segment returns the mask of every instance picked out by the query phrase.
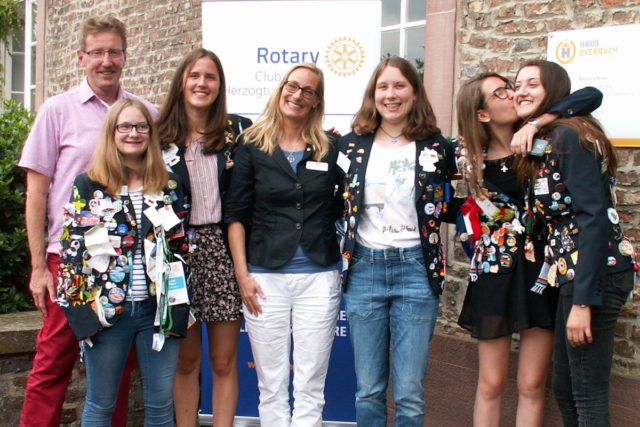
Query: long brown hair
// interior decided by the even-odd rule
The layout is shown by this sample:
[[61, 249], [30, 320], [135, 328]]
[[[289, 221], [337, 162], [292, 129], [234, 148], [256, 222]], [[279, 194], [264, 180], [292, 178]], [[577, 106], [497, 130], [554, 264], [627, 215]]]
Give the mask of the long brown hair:
[[440, 131], [436, 123], [436, 119], [421, 78], [413, 65], [405, 59], [397, 56], [392, 56], [382, 60], [375, 68], [365, 90], [361, 107], [354, 117], [351, 128], [359, 134], [366, 134], [374, 132], [381, 122], [381, 117], [375, 106], [375, 93], [377, 80], [386, 67], [391, 66], [399, 69], [412, 87], [416, 98], [408, 117], [403, 133], [407, 138], [420, 140]]
[[[585, 149], [593, 152], [596, 157], [602, 152], [602, 156], [608, 160], [607, 168], [611, 177], [616, 175], [618, 162], [615, 148], [608, 138], [599, 122], [592, 115], [586, 115], [556, 120], [547, 126], [548, 134], [552, 141], [555, 135], [554, 130], [560, 126], [569, 126], [578, 133], [581, 146]], [[534, 66], [540, 69], [540, 81], [546, 92], [545, 99], [531, 117], [536, 117], [546, 112], [554, 105], [571, 92], [571, 82], [567, 72], [563, 67], [556, 63], [544, 60], [531, 60], [524, 63], [519, 69], [517, 75], [525, 67]], [[534, 177], [540, 167], [540, 159], [533, 156], [520, 157], [516, 163], [519, 177], [524, 182]]]
[[226, 107], [226, 81], [221, 62], [216, 54], [203, 48], [197, 48], [186, 55], [177, 68], [173, 76], [167, 96], [161, 108], [157, 123], [159, 138], [163, 149], [167, 149], [172, 142], [184, 150], [189, 132], [188, 122], [184, 100], [185, 77], [198, 59], [205, 57], [211, 59], [217, 67], [220, 85], [218, 95], [216, 99], [209, 108], [205, 129], [201, 141], [203, 154], [212, 154], [220, 151], [225, 147], [227, 131], [230, 132]]
[[93, 156], [91, 164], [87, 172], [89, 179], [103, 186], [108, 194], [115, 196], [127, 182], [127, 171], [123, 164], [122, 155], [118, 152], [115, 141], [116, 123], [121, 112], [128, 107], [134, 107], [142, 113], [150, 127], [147, 149], [144, 155], [144, 163], [140, 171], [143, 177], [143, 188], [145, 193], [154, 193], [160, 191], [168, 184], [168, 174], [164, 164], [156, 129], [154, 125], [152, 116], [144, 104], [136, 99], [124, 98], [112, 105], [108, 112], [100, 134], [99, 141]]
[[281, 94], [292, 72], [300, 68], [308, 69], [317, 75], [318, 81], [316, 91], [318, 104], [311, 111], [306, 124], [302, 131], [302, 139], [313, 147], [313, 160], [321, 160], [329, 150], [329, 140], [322, 128], [322, 124], [324, 113], [324, 79], [323, 72], [315, 65], [311, 63], [300, 63], [290, 69], [282, 79], [272, 94], [263, 112], [252, 126], [245, 131], [244, 135], [245, 141], [255, 144], [263, 152], [272, 155], [278, 143], [278, 139], [283, 132], [284, 120], [279, 105]]
[[467, 181], [473, 194], [480, 196], [488, 197], [488, 193], [482, 184], [483, 180], [484, 154], [487, 150], [490, 142], [494, 137], [493, 133], [489, 124], [478, 121], [478, 110], [486, 108], [486, 96], [482, 91], [482, 85], [487, 78], [496, 77], [508, 84], [508, 79], [496, 73], [482, 73], [465, 82], [459, 91], [456, 102], [458, 131], [466, 150], [466, 165], [460, 165], [468, 169], [461, 171]]

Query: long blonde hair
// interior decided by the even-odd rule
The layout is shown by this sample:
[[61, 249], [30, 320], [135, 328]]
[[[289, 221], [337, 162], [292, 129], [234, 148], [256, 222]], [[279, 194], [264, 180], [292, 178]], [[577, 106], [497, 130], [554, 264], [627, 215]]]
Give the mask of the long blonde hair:
[[115, 142], [116, 122], [121, 112], [128, 107], [133, 107], [139, 110], [144, 116], [147, 123], [150, 127], [149, 134], [149, 140], [144, 157], [144, 162], [141, 172], [143, 179], [144, 193], [152, 193], [160, 191], [168, 184], [168, 174], [165, 167], [154, 123], [151, 114], [143, 103], [134, 99], [125, 98], [118, 101], [110, 108], [101, 131], [99, 141], [93, 156], [91, 164], [87, 172], [89, 178], [105, 187], [106, 192], [114, 197], [127, 182], [127, 172], [121, 155], [118, 151]]
[[316, 89], [318, 104], [311, 111], [302, 133], [302, 137], [313, 149], [313, 160], [320, 160], [328, 153], [330, 141], [322, 129], [322, 122], [324, 114], [324, 79], [322, 71], [315, 65], [311, 63], [300, 63], [291, 68], [283, 78], [271, 96], [264, 111], [252, 126], [243, 133], [245, 141], [255, 144], [260, 150], [270, 155], [274, 152], [283, 130], [284, 120], [279, 105], [281, 94], [292, 72], [300, 68], [308, 69], [318, 76], [318, 84]]

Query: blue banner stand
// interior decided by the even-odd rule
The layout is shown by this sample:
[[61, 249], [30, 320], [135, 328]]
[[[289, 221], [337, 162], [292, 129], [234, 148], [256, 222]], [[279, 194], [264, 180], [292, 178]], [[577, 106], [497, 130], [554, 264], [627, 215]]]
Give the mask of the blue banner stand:
[[[355, 409], [354, 405], [356, 386], [354, 370], [353, 353], [348, 332], [348, 325], [343, 304], [341, 307], [336, 327], [336, 333], [332, 349], [325, 389], [325, 398], [326, 402], [323, 413], [323, 426], [355, 426]], [[239, 341], [238, 357], [239, 399], [234, 426], [259, 426], [258, 411], [258, 393], [256, 373], [248, 336], [243, 324]], [[201, 371], [201, 386], [199, 420], [201, 426], [212, 425], [212, 379], [208, 356], [208, 348], [206, 332], [206, 327], [202, 326], [203, 353]], [[290, 382], [290, 394], [292, 388]]]

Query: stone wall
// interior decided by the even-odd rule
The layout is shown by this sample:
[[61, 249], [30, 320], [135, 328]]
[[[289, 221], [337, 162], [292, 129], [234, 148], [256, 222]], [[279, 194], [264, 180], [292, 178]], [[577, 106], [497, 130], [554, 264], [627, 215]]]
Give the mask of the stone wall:
[[[38, 311], [0, 315], [0, 415], [1, 425], [10, 426], [18, 426], [24, 395], [24, 390], [35, 352], [35, 339], [38, 331], [41, 326], [41, 317]], [[68, 388], [62, 412], [61, 425], [65, 427], [79, 427], [86, 390], [84, 368], [78, 361], [73, 369], [71, 382]], [[144, 412], [139, 371], [135, 370], [132, 375], [130, 400], [129, 401], [128, 422], [129, 426], [138, 426], [143, 424]]]
[[[457, 82], [456, 91], [462, 82], [480, 72], [493, 71], [513, 78], [521, 63], [529, 59], [546, 58], [547, 32], [640, 23], [640, 0], [573, 0], [537, 1], [479, 0], [477, 1], [457, 1]], [[622, 148], [618, 150], [620, 158], [618, 185], [618, 206], [626, 234], [633, 240], [638, 250], [640, 238], [640, 181], [638, 171], [640, 164], [640, 151], [636, 148]], [[636, 287], [627, 304], [623, 307], [616, 334], [614, 364], [614, 373], [640, 378], [640, 288]], [[448, 286], [443, 296], [441, 307], [442, 312], [439, 331], [446, 334], [466, 335], [456, 324], [466, 288], [466, 276], [467, 260], [460, 248], [452, 244], [448, 248], [455, 256], [450, 256], [448, 271]]]
[[128, 31], [127, 62], [125, 66], [122, 81], [126, 89], [146, 98], [155, 105], [159, 107], [168, 88], [174, 70], [183, 56], [201, 43], [201, 1], [195, 0], [151, 1], [141, 0], [47, 0], [45, 9], [39, 1], [40, 10], [46, 10], [45, 49], [45, 98], [63, 92], [79, 83], [85, 72], [76, 59], [76, 53], [80, 23], [88, 17], [111, 14], [124, 22]]

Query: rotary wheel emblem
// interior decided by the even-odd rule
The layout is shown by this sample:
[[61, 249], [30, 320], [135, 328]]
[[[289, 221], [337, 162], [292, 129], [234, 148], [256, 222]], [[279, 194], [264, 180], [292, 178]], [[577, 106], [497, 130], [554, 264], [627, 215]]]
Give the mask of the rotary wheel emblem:
[[326, 51], [326, 62], [330, 70], [334, 73], [341, 76], [350, 76], [357, 72], [362, 66], [364, 62], [365, 54], [363, 47], [354, 39], [347, 37], [342, 37], [331, 42]]

